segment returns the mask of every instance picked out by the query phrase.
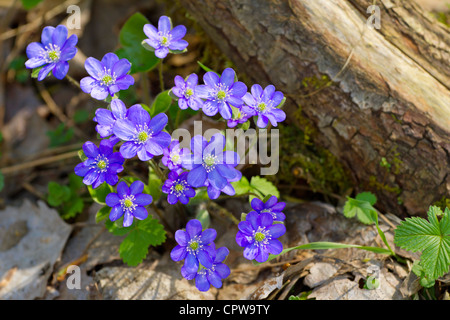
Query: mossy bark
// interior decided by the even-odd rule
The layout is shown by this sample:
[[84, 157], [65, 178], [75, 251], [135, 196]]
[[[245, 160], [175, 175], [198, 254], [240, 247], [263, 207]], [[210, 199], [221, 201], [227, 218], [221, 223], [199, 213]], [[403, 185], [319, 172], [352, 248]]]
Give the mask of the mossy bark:
[[[376, 1], [381, 13], [381, 29], [370, 29], [366, 23], [371, 13], [366, 12], [373, 0], [179, 0], [182, 4], [237, 67], [239, 72], [243, 72], [263, 86], [272, 83], [288, 97], [285, 107], [290, 125], [305, 126], [295, 115], [301, 105], [302, 116], [316, 129], [312, 140], [318, 145], [329, 150], [350, 171], [356, 191], [370, 190], [377, 193], [379, 209], [399, 214], [424, 215], [428, 206], [450, 193], [450, 90], [450, 38], [449, 29], [433, 20], [412, 1], [392, 0]], [[324, 75], [331, 80], [318, 86], [305, 85], [304, 79], [324, 79]]]

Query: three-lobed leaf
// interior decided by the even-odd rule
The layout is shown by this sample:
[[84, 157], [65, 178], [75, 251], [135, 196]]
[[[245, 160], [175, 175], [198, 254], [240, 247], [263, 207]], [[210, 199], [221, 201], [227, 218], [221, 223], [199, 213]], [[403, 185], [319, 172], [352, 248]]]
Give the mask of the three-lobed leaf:
[[376, 210], [373, 206], [376, 202], [376, 197], [372, 194], [368, 192], [358, 194], [355, 198], [348, 197], [343, 209], [344, 216], [348, 218], [352, 218], [356, 216], [362, 223], [370, 225], [376, 222], [376, 218], [377, 214]]

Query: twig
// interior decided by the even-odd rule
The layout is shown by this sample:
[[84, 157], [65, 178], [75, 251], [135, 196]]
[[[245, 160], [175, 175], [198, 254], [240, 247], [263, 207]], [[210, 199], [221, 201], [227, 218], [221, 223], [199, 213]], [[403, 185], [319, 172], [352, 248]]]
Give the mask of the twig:
[[63, 3], [44, 13], [41, 19], [37, 19], [25, 25], [20, 26], [17, 28], [6, 31], [0, 34], [0, 42], [8, 39], [23, 33], [34, 30], [41, 25], [59, 14], [66, 11], [67, 7], [70, 5], [78, 4], [81, 0], [68, 0]]
[[75, 157], [78, 157], [78, 151], [73, 151], [71, 152], [70, 152], [54, 156], [39, 159], [24, 163], [12, 166], [0, 168], [0, 173], [1, 171], [4, 175], [13, 173], [38, 166], [56, 162], [59, 161]]

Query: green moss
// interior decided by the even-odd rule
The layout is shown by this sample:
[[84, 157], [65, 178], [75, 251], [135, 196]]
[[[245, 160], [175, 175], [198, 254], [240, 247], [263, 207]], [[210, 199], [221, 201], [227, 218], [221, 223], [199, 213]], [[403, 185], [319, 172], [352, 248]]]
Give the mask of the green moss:
[[303, 87], [308, 88], [312, 88], [316, 90], [326, 87], [330, 86], [332, 83], [331, 79], [326, 75], [322, 75], [321, 77], [304, 77], [302, 81], [302, 83]]
[[[312, 143], [311, 136], [304, 131], [293, 125], [280, 125], [280, 170], [277, 175], [272, 177], [275, 183], [296, 186], [301, 179], [306, 181], [312, 191], [325, 194], [344, 194], [349, 188], [350, 184], [348, 174], [339, 162], [328, 150], [318, 147]], [[313, 131], [312, 129], [307, 129]]]
[[437, 206], [443, 211], [447, 208], [450, 209], [450, 199], [444, 196], [440, 199], [442, 200], [437, 201], [432, 205]]

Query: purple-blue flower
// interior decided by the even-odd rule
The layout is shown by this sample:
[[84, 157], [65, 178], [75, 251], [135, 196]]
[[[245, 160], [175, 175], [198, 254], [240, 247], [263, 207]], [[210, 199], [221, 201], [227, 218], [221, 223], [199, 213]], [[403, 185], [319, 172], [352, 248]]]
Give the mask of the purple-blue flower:
[[255, 83], [251, 88], [251, 93], [247, 92], [243, 98], [244, 102], [251, 108], [254, 110], [253, 115], [258, 116], [257, 125], [259, 128], [263, 128], [267, 127], [269, 121], [275, 128], [278, 122], [282, 122], [286, 119], [286, 115], [284, 111], [278, 108], [278, 107], [283, 100], [285, 96], [279, 91], [275, 91], [275, 87], [273, 85], [269, 85], [263, 90], [261, 86]]
[[130, 111], [137, 109], [143, 109], [141, 105], [136, 104], [127, 109], [124, 103], [119, 99], [113, 99], [110, 104], [111, 111], [104, 108], [100, 108], [96, 110], [93, 120], [98, 123], [96, 126], [96, 130], [102, 138], [108, 137], [113, 135], [113, 128], [116, 121], [120, 119], [126, 119]]
[[175, 239], [178, 244], [172, 250], [170, 254], [172, 260], [177, 261], [185, 260], [184, 263], [184, 270], [188, 273], [196, 273], [200, 265], [206, 268], [212, 268], [214, 261], [211, 257], [215, 248], [209, 245], [215, 240], [217, 233], [215, 230], [210, 228], [202, 230], [202, 226], [199, 220], [194, 219], [189, 221], [186, 226], [186, 230], [177, 230], [175, 233]]
[[232, 110], [231, 105], [238, 108], [242, 106], [244, 102], [242, 99], [247, 91], [247, 87], [243, 82], [237, 81], [235, 83], [235, 71], [231, 68], [227, 68], [223, 71], [221, 76], [211, 71], [206, 73], [203, 77], [204, 85], [198, 85], [195, 89], [195, 94], [199, 97], [205, 100], [202, 109], [207, 116], [214, 116], [219, 112], [223, 119], [228, 120], [232, 118]]
[[246, 105], [242, 105], [238, 110], [236, 107], [235, 112], [233, 112], [232, 118], [227, 121], [227, 125], [229, 128], [233, 128], [237, 126], [238, 124], [242, 124], [248, 121], [248, 119], [252, 117], [254, 114], [253, 110], [247, 106]]
[[106, 181], [107, 184], [114, 185], [118, 182], [118, 175], [123, 169], [124, 158], [122, 156], [119, 152], [113, 152], [114, 144], [112, 141], [106, 139], [101, 141], [98, 148], [94, 143], [89, 141], [85, 142], [82, 148], [87, 159], [75, 167], [75, 174], [84, 177], [83, 183], [87, 185], [92, 185], [93, 188], [96, 188]]
[[162, 59], [166, 57], [169, 52], [173, 52], [182, 51], [186, 49], [188, 45], [187, 41], [182, 39], [185, 35], [187, 30], [185, 26], [181, 25], [176, 26], [172, 30], [172, 23], [170, 18], [166, 16], [160, 16], [158, 23], [158, 29], [154, 26], [150, 24], [145, 24], [143, 30], [148, 39], [145, 39], [144, 42], [154, 49], [156, 57]]
[[286, 202], [278, 202], [278, 200], [276, 196], [272, 196], [265, 202], [257, 198], [254, 198], [251, 202], [251, 206], [253, 210], [260, 214], [266, 212], [271, 214], [273, 218], [274, 221], [281, 221], [285, 220], [285, 214], [282, 212], [286, 206]]
[[180, 145], [178, 140], [173, 140], [168, 147], [163, 150], [163, 156], [161, 160], [162, 164], [167, 167], [168, 167], [169, 170], [175, 170], [181, 168], [182, 164], [182, 160], [185, 155], [189, 154], [189, 150], [186, 148], [180, 148]]
[[168, 147], [171, 142], [171, 137], [169, 133], [162, 131], [167, 124], [168, 118], [166, 114], [161, 113], [151, 118], [149, 114], [146, 110], [136, 108], [132, 110], [129, 110], [127, 119], [120, 119], [116, 121], [112, 132], [119, 138], [125, 142], [120, 146], [120, 151], [124, 158], [129, 159], [137, 155], [141, 161], [147, 161], [151, 159], [155, 156], [162, 155], [165, 147]]
[[180, 109], [184, 110], [189, 107], [193, 110], [199, 110], [203, 104], [203, 100], [195, 94], [195, 88], [198, 84], [198, 76], [194, 73], [188, 76], [185, 81], [181, 76], [177, 75], [174, 79], [175, 85], [176, 86], [171, 89], [173, 94], [178, 98], [178, 104]]
[[230, 181], [240, 180], [242, 173], [234, 168], [240, 163], [239, 155], [233, 151], [224, 151], [225, 145], [225, 138], [222, 133], [214, 134], [209, 143], [203, 136], [198, 135], [193, 137], [191, 141], [191, 155], [183, 157], [182, 166], [189, 171], [187, 178], [188, 183], [193, 187], [203, 187], [208, 185], [217, 190], [222, 190], [228, 186]]
[[195, 272], [187, 272], [185, 267], [181, 267], [181, 272], [182, 276], [188, 280], [195, 279], [196, 288], [200, 291], [204, 292], [209, 290], [211, 285], [217, 288], [222, 288], [222, 280], [226, 278], [230, 275], [230, 268], [226, 265], [223, 262], [229, 254], [229, 250], [225, 247], [222, 247], [216, 250], [215, 249], [215, 245], [213, 242], [210, 246], [215, 250], [212, 251], [211, 249], [213, 264], [211, 268], [202, 268]]
[[143, 193], [144, 185], [143, 181], [135, 180], [129, 187], [125, 181], [121, 181], [117, 186], [117, 193], [111, 193], [107, 195], [105, 201], [107, 206], [111, 207], [110, 220], [114, 222], [124, 215], [123, 226], [128, 227], [132, 225], [134, 219], [143, 220], [147, 218], [148, 212], [145, 206], [150, 205], [153, 199], [151, 195]]
[[162, 187], [162, 191], [168, 195], [167, 199], [168, 203], [173, 205], [179, 201], [183, 204], [187, 204], [190, 198], [194, 197], [196, 194], [195, 190], [187, 183], [187, 172], [183, 172], [179, 174], [177, 171], [171, 171], [168, 175], [168, 179], [164, 183]]
[[117, 55], [113, 53], [106, 53], [101, 61], [100, 61], [92, 57], [87, 58], [85, 62], [85, 70], [91, 75], [80, 80], [80, 86], [82, 91], [89, 94], [94, 98], [98, 100], [105, 100], [109, 95], [112, 97], [121, 90], [125, 90], [134, 84], [134, 78], [128, 74], [131, 68], [131, 64], [126, 58], [119, 59]]
[[41, 43], [37, 42], [33, 42], [28, 45], [26, 51], [27, 56], [29, 59], [25, 62], [25, 66], [30, 69], [42, 67], [38, 74], [37, 80], [39, 81], [43, 80], [51, 70], [54, 76], [58, 79], [63, 79], [67, 74], [69, 67], [68, 61], [72, 59], [76, 55], [77, 51], [76, 45], [78, 41], [78, 37], [74, 34], [67, 38], [68, 34], [68, 30], [66, 26], [62, 25], [58, 25], [57, 27], [48, 26], [43, 29], [41, 36]]
[[241, 221], [238, 225], [239, 230], [236, 235], [236, 241], [238, 245], [245, 248], [243, 254], [246, 259], [251, 260], [255, 260], [261, 263], [267, 261], [269, 254], [277, 255], [281, 253], [283, 248], [282, 243], [277, 238], [283, 235], [286, 231], [285, 225], [281, 223], [273, 224], [273, 219], [271, 214], [266, 212], [259, 214], [253, 211], [248, 213], [245, 221]]

